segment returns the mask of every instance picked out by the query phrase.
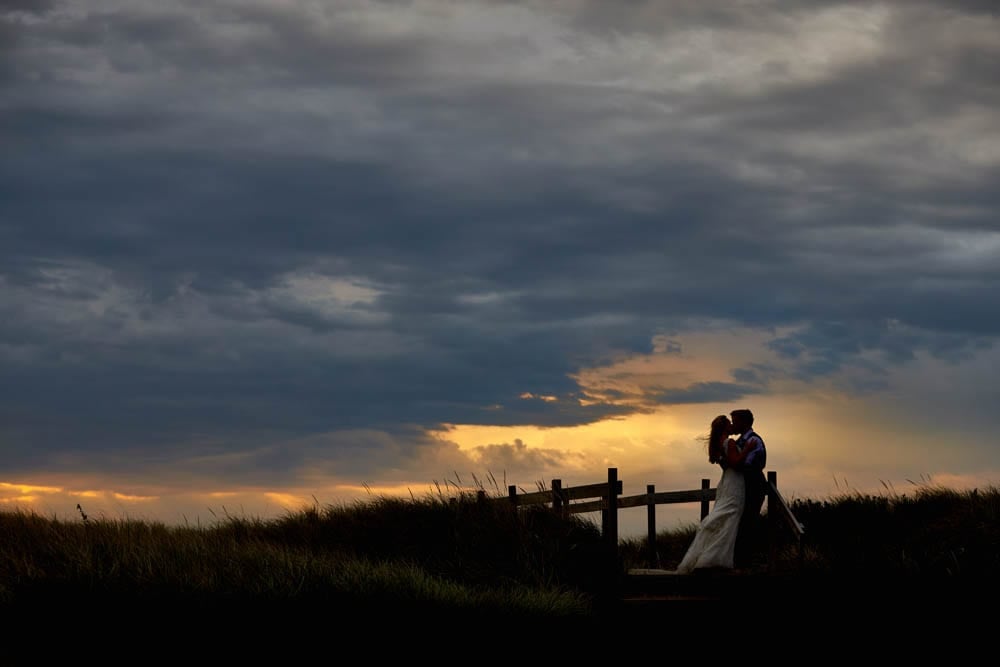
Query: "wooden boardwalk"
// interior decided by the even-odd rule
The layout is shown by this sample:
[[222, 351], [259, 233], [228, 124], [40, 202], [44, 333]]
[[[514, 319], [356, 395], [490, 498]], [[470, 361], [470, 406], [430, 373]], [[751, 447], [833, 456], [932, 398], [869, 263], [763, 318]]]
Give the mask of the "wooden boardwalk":
[[726, 601], [738, 605], [747, 604], [760, 608], [771, 606], [782, 609], [810, 609], [818, 605], [829, 605], [831, 600], [850, 600], [853, 604], [868, 605], [887, 610], [932, 605], [932, 609], [959, 604], [981, 597], [982, 587], [989, 584], [971, 578], [888, 575], [875, 573], [871, 576], [864, 576], [857, 572], [845, 574], [792, 572], [773, 574], [763, 567], [758, 570], [718, 572], [681, 575], [669, 570], [634, 569], [627, 572], [620, 590], [620, 606], [631, 609], [651, 609], [677, 603]]
[[628, 570], [622, 581], [618, 598], [599, 611], [600, 627], [605, 627], [616, 636], [629, 637], [638, 632], [647, 632], [649, 637], [670, 638], [672, 642], [680, 638], [693, 642], [695, 637], [713, 640], [718, 639], [717, 625], [720, 613], [731, 613], [734, 618], [740, 618], [744, 609], [758, 607], [756, 600], [762, 599], [759, 592], [771, 584], [767, 575], [735, 571], [680, 575], [668, 570], [648, 569]]
[[696, 574], [679, 574], [671, 570], [655, 569], [633, 569], [627, 573], [622, 591], [622, 602], [639, 604], [663, 601], [683, 601], [718, 600], [747, 595], [765, 585], [767, 580], [765, 576], [759, 573], [732, 571], [701, 572]]

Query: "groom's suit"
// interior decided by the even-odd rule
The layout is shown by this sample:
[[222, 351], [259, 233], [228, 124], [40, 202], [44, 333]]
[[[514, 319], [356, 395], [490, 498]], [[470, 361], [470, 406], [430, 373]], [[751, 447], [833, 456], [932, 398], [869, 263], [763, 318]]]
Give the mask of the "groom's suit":
[[734, 565], [739, 568], [748, 566], [760, 543], [761, 523], [760, 513], [767, 494], [767, 480], [763, 471], [766, 466], [766, 450], [763, 439], [750, 428], [736, 441], [741, 452], [748, 451], [741, 467], [745, 478], [745, 504], [737, 536], [734, 557]]

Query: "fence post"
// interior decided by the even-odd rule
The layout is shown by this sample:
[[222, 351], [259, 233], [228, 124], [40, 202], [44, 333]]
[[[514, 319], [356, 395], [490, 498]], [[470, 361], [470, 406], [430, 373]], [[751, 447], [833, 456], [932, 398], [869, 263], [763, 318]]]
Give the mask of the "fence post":
[[564, 515], [562, 492], [561, 483], [561, 479], [553, 479], [551, 484], [552, 492], [552, 506], [555, 513], [560, 516]]
[[654, 496], [656, 487], [652, 484], [648, 484], [646, 488], [647, 496], [647, 518], [648, 550], [647, 559], [649, 568], [656, 568], [659, 564], [656, 546], [655, 507]]
[[516, 494], [517, 494], [515, 485], [508, 485], [508, 496], [512, 504], [516, 507], [517, 503]]
[[710, 479], [701, 479], [701, 488], [703, 492], [703, 495], [701, 503], [701, 519], [704, 519], [709, 513], [709, 501], [707, 497], [707, 493], [710, 488]]
[[618, 553], [618, 504], [617, 489], [618, 485], [617, 474], [617, 468], [608, 468], [608, 486], [606, 531], [605, 535], [612, 550], [616, 557]]

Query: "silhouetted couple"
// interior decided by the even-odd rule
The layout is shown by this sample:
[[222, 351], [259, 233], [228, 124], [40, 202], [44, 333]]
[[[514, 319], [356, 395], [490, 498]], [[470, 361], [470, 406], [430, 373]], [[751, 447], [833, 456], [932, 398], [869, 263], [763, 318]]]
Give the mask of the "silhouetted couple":
[[712, 510], [700, 523], [694, 538], [676, 571], [683, 574], [705, 571], [743, 569], [751, 566], [762, 542], [761, 509], [767, 494], [767, 481], [763, 471], [766, 465], [766, 450], [763, 440], [753, 429], [754, 418], [750, 409], [733, 410], [729, 416], [720, 415], [712, 421], [708, 438], [709, 463], [719, 464], [723, 472], [716, 489], [716, 497]]

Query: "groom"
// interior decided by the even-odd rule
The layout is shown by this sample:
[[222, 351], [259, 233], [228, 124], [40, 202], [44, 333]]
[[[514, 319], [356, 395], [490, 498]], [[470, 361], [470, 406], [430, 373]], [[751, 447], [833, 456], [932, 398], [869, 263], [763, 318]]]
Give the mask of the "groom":
[[767, 480], [763, 471], [766, 465], [766, 449], [762, 438], [753, 430], [754, 416], [750, 409], [740, 409], [731, 411], [732, 435], [738, 436], [738, 443], [741, 453], [746, 452], [740, 467], [744, 472], [745, 480], [745, 504], [737, 534], [734, 556], [734, 566], [740, 569], [750, 567], [754, 555], [761, 543], [762, 533], [761, 516], [760, 512], [767, 494]]

